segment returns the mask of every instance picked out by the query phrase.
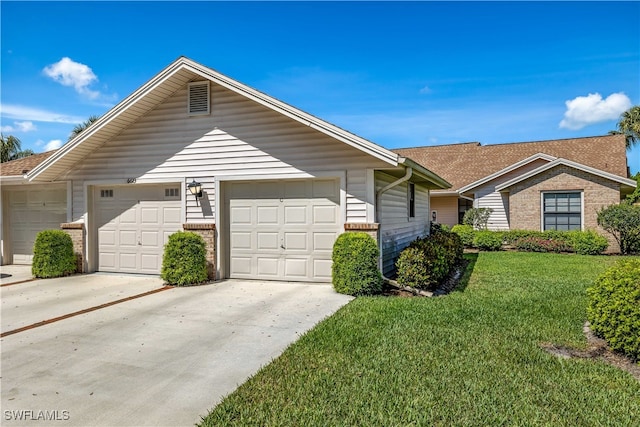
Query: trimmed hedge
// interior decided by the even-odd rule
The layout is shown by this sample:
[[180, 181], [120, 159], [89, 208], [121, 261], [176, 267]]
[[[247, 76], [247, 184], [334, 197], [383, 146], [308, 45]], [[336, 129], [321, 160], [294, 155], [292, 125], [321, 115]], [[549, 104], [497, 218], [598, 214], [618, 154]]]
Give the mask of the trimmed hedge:
[[43, 230], [37, 234], [34, 246], [34, 253], [32, 263], [32, 273], [35, 278], [50, 278], [66, 276], [75, 273], [77, 269], [76, 258], [73, 249], [73, 243], [71, 238], [68, 234], [61, 230]]
[[161, 277], [170, 285], [184, 286], [202, 283], [207, 281], [208, 277], [207, 271], [206, 250], [206, 246], [202, 237], [196, 233], [179, 231], [170, 235], [164, 250], [163, 260], [161, 272]]
[[611, 348], [627, 355], [636, 360], [640, 359], [640, 259], [630, 259], [621, 261], [601, 275], [597, 280], [594, 286], [588, 289], [589, 304], [587, 308], [587, 316], [593, 331], [606, 340]]
[[440, 231], [423, 238], [416, 239], [406, 248], [402, 252], [396, 263], [397, 271], [397, 281], [402, 285], [423, 289], [433, 289], [447, 277], [453, 268], [462, 261], [463, 245], [459, 236], [452, 232]]
[[585, 231], [575, 231], [569, 232], [570, 245], [577, 254], [584, 255], [598, 255], [604, 252], [608, 248], [609, 244], [608, 240], [603, 236], [592, 230], [587, 230]]
[[382, 292], [383, 279], [378, 267], [379, 250], [376, 242], [369, 234], [362, 232], [347, 232], [339, 235], [333, 247], [332, 258], [332, 282], [336, 292], [353, 296], [377, 294]]
[[469, 248], [473, 247], [473, 240], [475, 236], [476, 231], [474, 230], [473, 226], [469, 225], [457, 224], [452, 227], [451, 231], [459, 236], [464, 246]]
[[473, 241], [473, 246], [481, 250], [486, 251], [497, 251], [501, 250], [503, 242], [503, 236], [502, 232], [488, 231], [484, 230], [476, 232]]

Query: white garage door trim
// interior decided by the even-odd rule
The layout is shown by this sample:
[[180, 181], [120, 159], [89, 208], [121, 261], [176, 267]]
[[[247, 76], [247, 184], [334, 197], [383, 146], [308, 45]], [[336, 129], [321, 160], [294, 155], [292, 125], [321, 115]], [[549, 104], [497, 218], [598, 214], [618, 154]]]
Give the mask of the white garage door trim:
[[331, 256], [333, 244], [342, 228], [340, 179], [334, 177], [322, 179], [245, 181], [231, 181], [225, 184], [225, 212], [227, 216], [229, 277], [249, 279], [331, 282]]
[[9, 219], [8, 223], [9, 249], [12, 255], [12, 264], [31, 264], [33, 257], [33, 246], [37, 235], [41, 230], [54, 229], [59, 230], [61, 224], [67, 222], [67, 184], [56, 184], [54, 185], [28, 185], [22, 186], [18, 189], [11, 189], [7, 191], [8, 199], [8, 211]]
[[99, 186], [94, 187], [94, 214], [97, 254], [96, 271], [147, 274], [160, 274], [164, 247], [169, 235], [182, 229], [182, 215], [181, 186], [177, 184], [157, 185]]

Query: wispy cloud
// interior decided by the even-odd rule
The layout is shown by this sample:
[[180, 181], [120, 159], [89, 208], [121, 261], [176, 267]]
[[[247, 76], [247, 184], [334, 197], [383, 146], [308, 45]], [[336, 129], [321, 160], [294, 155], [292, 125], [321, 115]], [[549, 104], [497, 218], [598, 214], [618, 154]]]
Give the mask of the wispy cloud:
[[49, 151], [57, 149], [61, 147], [63, 143], [61, 140], [57, 139], [56, 139], [48, 142], [44, 147], [44, 151]]
[[51, 78], [55, 81], [63, 85], [72, 87], [80, 94], [92, 99], [96, 99], [100, 94], [99, 92], [89, 89], [90, 85], [99, 80], [93, 72], [91, 68], [84, 64], [76, 62], [67, 57], [63, 57], [59, 62], [46, 66], [43, 70], [44, 74]]
[[1, 104], [0, 109], [2, 116], [9, 119], [27, 121], [58, 123], [66, 123], [75, 124], [80, 123], [85, 119], [81, 117], [58, 113], [31, 107], [12, 104]]
[[16, 121], [13, 125], [6, 125], [1, 127], [0, 130], [3, 132], [27, 132], [36, 131], [37, 127], [30, 121], [24, 121], [20, 122]]
[[630, 108], [632, 104], [630, 100], [623, 92], [618, 93], [614, 93], [603, 99], [599, 93], [594, 93], [587, 96], [579, 96], [571, 100], [565, 102], [567, 109], [564, 115], [564, 119], [560, 122], [559, 127], [574, 130], [579, 130], [589, 125], [606, 121], [618, 119], [622, 113]]
[[419, 91], [420, 94], [430, 94], [434, 91], [428, 86], [423, 86]]
[[82, 96], [88, 99], [110, 107], [112, 102], [117, 99], [117, 94], [105, 94], [90, 87], [99, 81], [98, 77], [88, 65], [73, 61], [68, 57], [63, 57], [60, 61], [46, 66], [43, 70], [44, 74], [64, 86], [73, 87], [76, 92]]

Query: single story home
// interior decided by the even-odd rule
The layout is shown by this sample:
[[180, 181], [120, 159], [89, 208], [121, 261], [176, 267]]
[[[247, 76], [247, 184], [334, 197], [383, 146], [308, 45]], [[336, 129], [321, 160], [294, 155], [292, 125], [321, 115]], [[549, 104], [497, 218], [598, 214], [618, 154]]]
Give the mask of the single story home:
[[[394, 150], [398, 155], [412, 157], [420, 164], [444, 178], [452, 184], [451, 188], [431, 191], [431, 214], [434, 221], [452, 226], [461, 223], [464, 213], [471, 207], [493, 209], [487, 228], [494, 230], [524, 229], [533, 230], [577, 230], [594, 229], [609, 237], [597, 224], [597, 212], [604, 207], [618, 203], [635, 189], [637, 183], [629, 177], [624, 134], [532, 142], [485, 145], [476, 142], [436, 146], [410, 148]], [[610, 239], [615, 251], [615, 241]]]
[[182, 229], [201, 233], [207, 244], [211, 277], [312, 281], [331, 281], [331, 249], [339, 233], [362, 229], [377, 238], [380, 247], [382, 271], [389, 274], [400, 251], [416, 238], [430, 232], [430, 191], [450, 188], [447, 181], [415, 161], [373, 143], [256, 90], [185, 57], [180, 57], [102, 116], [96, 122], [58, 150], [4, 164], [0, 178], [2, 197], [2, 264], [31, 262], [34, 236], [42, 229], [61, 228], [71, 235], [82, 272], [160, 273], [164, 245], [169, 235]]

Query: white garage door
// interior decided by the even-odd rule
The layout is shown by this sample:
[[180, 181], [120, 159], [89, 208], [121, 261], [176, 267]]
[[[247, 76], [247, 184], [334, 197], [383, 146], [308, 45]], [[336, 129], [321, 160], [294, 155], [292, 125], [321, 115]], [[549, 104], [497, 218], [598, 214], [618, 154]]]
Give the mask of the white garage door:
[[8, 195], [10, 216], [9, 233], [11, 241], [10, 247], [13, 254], [13, 264], [28, 264], [32, 263], [34, 242], [38, 232], [48, 229], [60, 229], [61, 223], [67, 222], [67, 209], [66, 186], [43, 186], [25, 186], [18, 190], [10, 191]]
[[275, 280], [306, 281], [331, 281], [331, 249], [340, 230], [339, 192], [338, 181], [334, 179], [317, 180], [266, 181], [229, 183], [226, 187], [229, 217], [230, 277]]
[[169, 235], [181, 229], [180, 186], [131, 185], [118, 187], [103, 187], [95, 189], [95, 219], [97, 223], [98, 249], [98, 271], [152, 274], [160, 274], [164, 247]]

